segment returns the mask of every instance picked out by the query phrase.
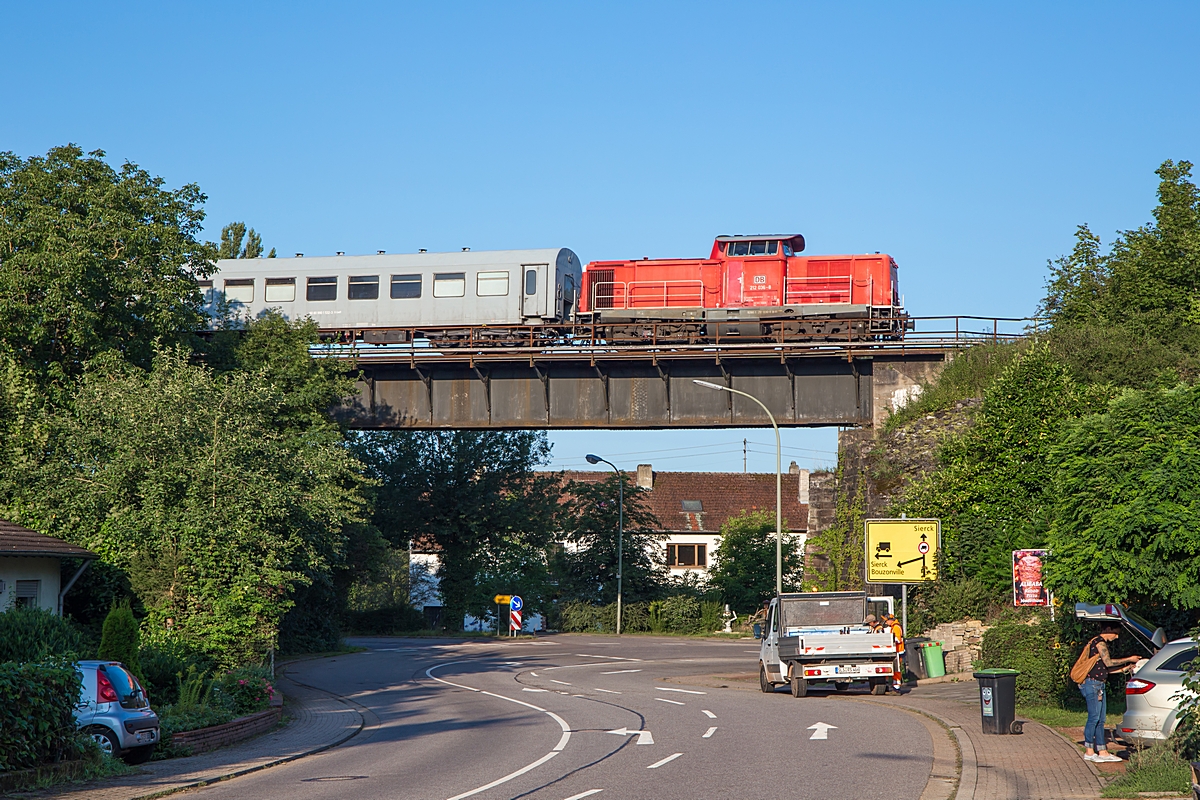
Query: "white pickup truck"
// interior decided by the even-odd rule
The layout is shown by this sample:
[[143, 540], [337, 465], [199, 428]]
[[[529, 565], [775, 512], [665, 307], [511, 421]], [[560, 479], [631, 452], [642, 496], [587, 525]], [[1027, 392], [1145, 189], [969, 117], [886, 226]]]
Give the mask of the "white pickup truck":
[[763, 692], [772, 693], [777, 684], [789, 683], [794, 697], [806, 697], [810, 682], [830, 683], [838, 690], [844, 690], [853, 682], [868, 682], [873, 694], [884, 694], [892, 683], [897, 646], [891, 631], [873, 631], [864, 623], [868, 613], [880, 618], [894, 609], [892, 597], [869, 597], [863, 592], [815, 592], [779, 595], [771, 601], [765, 627], [755, 625], [755, 636], [760, 639], [760, 686]]

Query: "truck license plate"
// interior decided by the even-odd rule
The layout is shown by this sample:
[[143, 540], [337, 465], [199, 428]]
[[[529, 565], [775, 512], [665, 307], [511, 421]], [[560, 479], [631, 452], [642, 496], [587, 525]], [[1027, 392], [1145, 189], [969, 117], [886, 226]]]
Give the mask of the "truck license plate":
[[858, 665], [849, 665], [847, 666], [841, 666], [834, 671], [839, 674], [857, 674], [861, 671]]

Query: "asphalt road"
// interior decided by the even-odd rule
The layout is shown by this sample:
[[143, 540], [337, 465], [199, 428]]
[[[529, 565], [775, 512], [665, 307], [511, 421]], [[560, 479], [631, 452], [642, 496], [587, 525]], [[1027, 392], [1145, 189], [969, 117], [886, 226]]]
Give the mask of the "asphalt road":
[[535, 798], [539, 800], [579, 800], [584, 797], [701, 800], [708, 798], [871, 799], [919, 798], [932, 766], [932, 741], [924, 725], [911, 714], [868, 701], [865, 687], [839, 694], [816, 692], [798, 700], [781, 688], [769, 696], [744, 683], [716, 689], [720, 681], [687, 678], [756, 671], [758, 642], [647, 637], [558, 636], [505, 642], [363, 639], [367, 652], [290, 665], [289, 678], [347, 697], [366, 710], [367, 727], [355, 738], [334, 750], [200, 790], [203, 798], [252, 798], [390, 800]]

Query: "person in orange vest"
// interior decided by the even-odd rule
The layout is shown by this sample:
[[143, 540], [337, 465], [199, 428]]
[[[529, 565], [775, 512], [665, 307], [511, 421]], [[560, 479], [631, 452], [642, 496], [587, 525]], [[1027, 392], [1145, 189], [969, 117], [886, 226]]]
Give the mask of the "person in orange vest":
[[884, 616], [884, 627], [892, 632], [896, 642], [897, 654], [893, 677], [893, 688], [898, 691], [901, 687], [906, 669], [906, 658], [904, 632], [901, 625], [894, 615], [889, 613]]

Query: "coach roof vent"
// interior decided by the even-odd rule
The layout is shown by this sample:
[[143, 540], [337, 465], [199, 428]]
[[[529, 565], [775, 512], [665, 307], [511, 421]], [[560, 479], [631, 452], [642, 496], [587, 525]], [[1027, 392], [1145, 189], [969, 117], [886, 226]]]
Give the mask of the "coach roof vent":
[[426, 248], [419, 248], [418, 252], [421, 253], [426, 253], [428, 252]]
[[386, 253], [386, 251], [384, 250], [377, 250], [377, 254], [382, 255]]
[[344, 256], [346, 252], [342, 251], [336, 251], [336, 255], [339, 256]]
[[462, 247], [462, 252], [469, 252], [471, 248], [469, 247]]
[[303, 258], [304, 256], [304, 254], [300, 252], [295, 253], [295, 255], [296, 258]]

